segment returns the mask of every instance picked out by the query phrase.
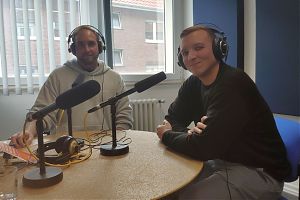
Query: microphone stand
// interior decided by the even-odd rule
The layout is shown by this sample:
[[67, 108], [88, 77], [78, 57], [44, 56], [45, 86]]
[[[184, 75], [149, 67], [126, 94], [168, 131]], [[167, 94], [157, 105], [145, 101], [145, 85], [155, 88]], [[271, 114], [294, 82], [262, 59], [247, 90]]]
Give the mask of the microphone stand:
[[121, 155], [125, 154], [129, 152], [129, 146], [127, 145], [119, 144], [117, 143], [116, 134], [116, 103], [118, 99], [119, 98], [110, 98], [107, 103], [106, 103], [101, 106], [103, 107], [106, 105], [110, 105], [111, 107], [111, 111], [112, 129], [112, 144], [110, 144], [100, 145], [100, 151], [101, 155], [108, 156], [114, 156]]
[[50, 186], [60, 182], [61, 181], [63, 177], [63, 173], [61, 169], [56, 167], [45, 167], [45, 163], [44, 146], [43, 138], [44, 130], [42, 118], [38, 118], [36, 122], [36, 126], [38, 139], [38, 150], [39, 164], [39, 168], [36, 168], [23, 175], [23, 183], [25, 186], [37, 188]]
[[67, 118], [68, 128], [68, 132], [69, 136], [73, 136], [72, 131], [72, 110], [73, 109], [69, 108], [67, 110]]
[[[67, 111], [67, 115], [68, 131], [68, 135], [72, 137], [73, 137], [72, 126], [72, 109], [71, 107], [66, 109]], [[83, 74], [80, 74], [77, 78], [72, 85], [72, 88], [76, 87], [76, 85], [77, 87], [79, 83], [77, 82], [81, 82], [84, 80], [76, 80], [83, 77], [80, 76]], [[84, 144], [84, 143], [83, 139], [79, 138], [75, 138], [75, 139], [77, 142], [79, 144], [83, 146]]]
[[[73, 137], [72, 124], [72, 108], [68, 108], [66, 109], [67, 113], [67, 117], [68, 129], [68, 135], [72, 137]], [[84, 140], [80, 138], [74, 138], [80, 146], [81, 147], [85, 146], [84, 145]]]

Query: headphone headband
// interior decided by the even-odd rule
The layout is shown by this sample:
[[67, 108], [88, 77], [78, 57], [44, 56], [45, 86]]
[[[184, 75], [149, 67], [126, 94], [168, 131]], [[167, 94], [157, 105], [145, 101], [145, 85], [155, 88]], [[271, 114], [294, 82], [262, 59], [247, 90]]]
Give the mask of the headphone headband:
[[[98, 46], [99, 50], [99, 54], [101, 54], [103, 50], [105, 50], [106, 49], [104, 36], [103, 35], [100, 31], [100, 30], [95, 27], [91, 25], [81, 25], [77, 27], [69, 34], [67, 42], [68, 42], [68, 51], [71, 53], [75, 55], [76, 53], [76, 49], [75, 38], [78, 32], [81, 30], [85, 29], [93, 31], [96, 34], [97, 38]], [[71, 44], [69, 43], [72, 42]]]

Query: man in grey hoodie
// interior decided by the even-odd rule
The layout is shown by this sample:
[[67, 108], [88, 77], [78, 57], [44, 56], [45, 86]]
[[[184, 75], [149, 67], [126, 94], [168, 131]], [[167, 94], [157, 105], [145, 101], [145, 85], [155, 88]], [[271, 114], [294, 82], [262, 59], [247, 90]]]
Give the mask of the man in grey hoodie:
[[[105, 44], [103, 36], [95, 27], [88, 25], [83, 25], [74, 29], [71, 33], [68, 40], [69, 46], [69, 51], [77, 58], [66, 62], [63, 66], [56, 69], [51, 73], [41, 89], [31, 110], [33, 112], [37, 111], [55, 102], [56, 97], [71, 88], [74, 81], [81, 73], [84, 77], [84, 81], [95, 80], [101, 85], [101, 91], [96, 96], [72, 108], [72, 123], [73, 127], [79, 127], [83, 128], [85, 113], [91, 108], [100, 103], [125, 91], [125, 85], [121, 76], [106, 65], [98, 57], [105, 48]], [[120, 130], [124, 130], [132, 128], [132, 110], [130, 106], [128, 97], [124, 97], [117, 102], [116, 107], [116, 128]], [[103, 129], [111, 129], [112, 127], [110, 107], [108, 106], [89, 114], [86, 121], [88, 126], [97, 126]], [[16, 148], [24, 147], [25, 143], [29, 145], [37, 134], [36, 125], [36, 121], [31, 121], [25, 129], [25, 134], [21, 132], [14, 134], [11, 138], [11, 142]], [[50, 113], [44, 117], [44, 128], [46, 129], [53, 130], [57, 125], [66, 126], [67, 118], [66, 114], [62, 114], [62, 110], [57, 110]], [[72, 44], [69, 43], [72, 39]]]

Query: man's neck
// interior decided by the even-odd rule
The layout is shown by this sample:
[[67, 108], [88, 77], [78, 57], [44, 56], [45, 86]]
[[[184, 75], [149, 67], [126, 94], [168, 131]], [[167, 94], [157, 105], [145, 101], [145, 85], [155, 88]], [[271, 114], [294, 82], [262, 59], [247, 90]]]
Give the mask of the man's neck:
[[211, 67], [210, 70], [201, 77], [199, 77], [199, 78], [203, 84], [204, 86], [208, 86], [212, 84], [216, 79], [220, 68], [220, 63], [217, 63], [217, 64]]
[[90, 72], [94, 71], [98, 66], [99, 65], [98, 62], [94, 64], [94, 63], [89, 65], [79, 62], [78, 61], [79, 66], [83, 69], [82, 70]]

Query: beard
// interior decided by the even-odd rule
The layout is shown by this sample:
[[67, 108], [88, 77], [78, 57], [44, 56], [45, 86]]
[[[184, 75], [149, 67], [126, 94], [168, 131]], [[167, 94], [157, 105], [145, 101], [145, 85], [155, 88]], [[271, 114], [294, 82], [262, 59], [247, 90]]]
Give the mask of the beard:
[[87, 56], [83, 56], [80, 58], [77, 57], [78, 62], [82, 68], [88, 71], [93, 71], [98, 65], [97, 58], [98, 60], [98, 55], [91, 55]]
[[99, 55], [86, 55], [88, 56], [83, 56], [80, 58], [77, 59], [82, 63], [87, 64], [91, 64], [97, 62], [98, 56]]

